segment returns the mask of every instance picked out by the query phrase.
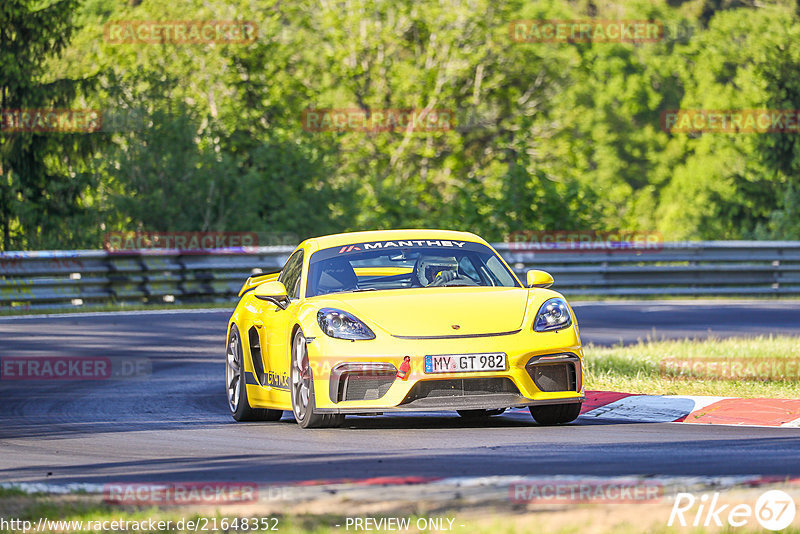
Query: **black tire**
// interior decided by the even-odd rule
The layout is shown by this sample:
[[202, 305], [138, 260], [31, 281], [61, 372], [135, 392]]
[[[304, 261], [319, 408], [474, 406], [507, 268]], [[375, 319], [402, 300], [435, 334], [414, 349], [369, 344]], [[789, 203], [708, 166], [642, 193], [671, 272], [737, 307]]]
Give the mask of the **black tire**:
[[295, 334], [292, 342], [290, 368], [291, 394], [293, 413], [296, 421], [301, 428], [332, 428], [341, 426], [345, 419], [345, 415], [337, 414], [321, 414], [315, 412], [316, 408], [314, 390], [313, 373], [309, 363], [305, 337], [299, 328]]
[[571, 403], [567, 404], [560, 404], [537, 406], [530, 406], [529, 409], [534, 420], [541, 425], [554, 425], [565, 424], [574, 421], [580, 414], [582, 403]]
[[500, 415], [505, 412], [506, 409], [470, 409], [468, 410], [457, 410], [457, 413], [463, 418], [469, 420], [474, 420], [487, 419], [494, 416]]
[[[277, 421], [281, 419], [283, 411], [250, 407], [247, 395], [244, 360], [240, 336], [236, 324], [231, 325], [226, 354], [226, 389], [229, 408], [233, 417], [237, 421]], [[235, 388], [239, 388], [237, 393]]]

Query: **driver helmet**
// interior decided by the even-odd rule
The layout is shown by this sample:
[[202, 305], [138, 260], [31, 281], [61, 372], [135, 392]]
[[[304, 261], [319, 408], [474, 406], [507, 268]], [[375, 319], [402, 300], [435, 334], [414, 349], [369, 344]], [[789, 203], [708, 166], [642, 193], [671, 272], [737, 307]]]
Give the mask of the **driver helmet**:
[[421, 256], [417, 261], [415, 268], [416, 277], [423, 286], [426, 286], [433, 282], [438, 274], [444, 271], [458, 271], [458, 262], [455, 257], [435, 256]]

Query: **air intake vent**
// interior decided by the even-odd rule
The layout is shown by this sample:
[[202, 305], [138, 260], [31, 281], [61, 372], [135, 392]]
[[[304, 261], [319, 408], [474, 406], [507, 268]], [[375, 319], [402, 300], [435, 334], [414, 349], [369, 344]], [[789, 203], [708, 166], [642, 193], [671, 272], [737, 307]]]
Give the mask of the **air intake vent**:
[[258, 333], [255, 327], [251, 327], [248, 332], [249, 346], [255, 375], [262, 386], [266, 383], [262, 356], [261, 352], [260, 341]]
[[397, 369], [390, 363], [370, 362], [361, 363], [353, 362], [347, 362], [336, 365], [331, 372], [329, 383], [329, 392], [332, 402], [336, 403], [344, 401], [377, 400], [386, 394], [396, 379]]
[[569, 354], [550, 356], [532, 358], [526, 367], [529, 374], [539, 390], [543, 392], [556, 392], [579, 391], [580, 387], [579, 371], [580, 361], [576, 356]]
[[544, 392], [574, 391], [575, 386], [574, 379], [570, 380], [570, 374], [574, 375], [574, 371], [570, 373], [573, 368], [572, 364], [556, 364], [554, 365], [538, 365], [533, 367], [532, 372], [532, 378], [539, 389]]
[[381, 376], [366, 375], [355, 373], [348, 373], [344, 375], [340, 385], [342, 392], [340, 400], [350, 401], [359, 400], [376, 400], [384, 396], [388, 391], [395, 379], [394, 374]]

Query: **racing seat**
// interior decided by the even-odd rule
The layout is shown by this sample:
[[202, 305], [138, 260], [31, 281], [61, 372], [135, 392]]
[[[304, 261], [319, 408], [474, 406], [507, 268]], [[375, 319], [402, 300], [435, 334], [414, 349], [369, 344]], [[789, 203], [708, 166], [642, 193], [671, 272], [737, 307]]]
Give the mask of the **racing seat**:
[[320, 294], [354, 290], [358, 288], [358, 278], [353, 268], [349, 262], [343, 259], [335, 259], [325, 263], [320, 273], [319, 280], [317, 287]]

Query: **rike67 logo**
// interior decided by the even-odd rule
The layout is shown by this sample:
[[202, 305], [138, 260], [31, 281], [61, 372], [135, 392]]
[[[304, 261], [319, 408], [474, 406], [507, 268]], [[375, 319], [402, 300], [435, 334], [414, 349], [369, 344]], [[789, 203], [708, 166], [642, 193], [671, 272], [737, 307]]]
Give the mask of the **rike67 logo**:
[[785, 529], [791, 525], [795, 518], [796, 512], [796, 506], [792, 497], [784, 491], [778, 490], [769, 490], [759, 497], [754, 506], [747, 504], [723, 504], [719, 502], [720, 492], [702, 494], [699, 498], [689, 493], [677, 493], [667, 526], [678, 526], [709, 527], [714, 526], [723, 527], [726, 522], [728, 527], [741, 527], [748, 526], [752, 528], [756, 522], [764, 529], [772, 531], [779, 531]]

